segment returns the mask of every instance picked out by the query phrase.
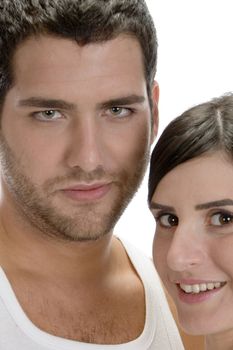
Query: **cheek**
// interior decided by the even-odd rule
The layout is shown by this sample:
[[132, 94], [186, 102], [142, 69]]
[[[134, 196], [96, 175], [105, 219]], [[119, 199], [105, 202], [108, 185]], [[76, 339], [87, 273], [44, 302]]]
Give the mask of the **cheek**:
[[115, 171], [119, 171], [119, 169], [125, 169], [128, 174], [134, 175], [134, 172], [141, 168], [142, 164], [147, 164], [149, 156], [149, 129], [144, 118], [144, 123], [133, 123], [117, 130], [112, 130], [105, 134], [105, 142], [102, 142], [103, 152], [105, 159], [101, 159], [105, 162], [106, 167], [111, 171], [115, 168]]
[[148, 127], [144, 125], [138, 130], [134, 130], [129, 136], [126, 141], [126, 151], [127, 151], [129, 155], [129, 160], [130, 158], [133, 163], [136, 163], [138, 159], [142, 159], [146, 156], [145, 155], [149, 158], [149, 154], [148, 154], [150, 147], [150, 133]]
[[28, 135], [25, 133], [23, 138], [18, 132], [18, 136], [16, 133], [15, 138], [12, 138], [12, 133], [11, 135], [7, 135], [1, 138], [5, 145], [5, 157], [10, 158], [12, 162], [16, 168], [18, 172], [24, 174], [31, 179], [34, 183], [38, 184], [43, 183], [46, 179], [54, 176], [55, 165], [57, 166], [58, 162], [59, 154], [61, 150], [59, 152], [59, 144], [55, 147], [54, 143], [48, 140], [37, 138], [36, 135]]
[[214, 240], [211, 246], [210, 252], [212, 259], [217, 267], [223, 271], [223, 273], [227, 274], [228, 278], [233, 279], [233, 233], [217, 239]]
[[35, 131], [35, 128], [30, 128], [26, 125], [23, 125], [27, 123], [16, 123], [15, 127], [9, 127], [10, 121], [4, 128], [4, 125], [1, 131], [2, 135], [1, 135], [4, 140], [8, 145], [11, 150], [17, 158], [28, 158], [32, 160], [39, 155], [45, 155], [53, 145], [53, 140], [50, 135], [46, 135], [46, 133], [40, 132], [40, 133]]
[[29, 152], [28, 150], [24, 153], [24, 157], [21, 160], [21, 166], [23, 167], [24, 171], [33, 181], [39, 185], [44, 183], [48, 179], [53, 178], [61, 173], [63, 168], [62, 169], [61, 163], [63, 152], [58, 146], [54, 147], [55, 146], [50, 146], [46, 147], [46, 145], [34, 144], [32, 149]]
[[154, 240], [153, 243], [153, 258], [155, 266], [160, 276], [163, 276], [165, 273], [167, 266], [167, 255], [169, 248], [169, 242], [166, 240], [162, 239], [157, 235], [155, 234]]

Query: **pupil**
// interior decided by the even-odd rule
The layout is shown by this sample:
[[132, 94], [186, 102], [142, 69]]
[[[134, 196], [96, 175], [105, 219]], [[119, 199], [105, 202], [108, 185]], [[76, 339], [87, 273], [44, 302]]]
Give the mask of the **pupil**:
[[172, 227], [173, 226], [177, 225], [177, 218], [175, 217], [169, 217], [169, 223]]
[[121, 109], [122, 108], [117, 107], [113, 107], [112, 109], [113, 113], [119, 113]]
[[229, 223], [231, 221], [231, 217], [229, 216], [226, 216], [222, 217], [222, 222], [225, 223]]

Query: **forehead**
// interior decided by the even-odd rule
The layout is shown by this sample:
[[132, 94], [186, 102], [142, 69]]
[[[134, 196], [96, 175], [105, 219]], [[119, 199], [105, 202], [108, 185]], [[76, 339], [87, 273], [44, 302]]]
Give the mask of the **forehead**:
[[54, 87], [55, 85], [57, 90], [61, 84], [64, 86], [75, 83], [81, 84], [85, 87], [91, 88], [90, 83], [93, 88], [97, 86], [99, 90], [103, 84], [110, 89], [118, 88], [120, 86], [126, 90], [130, 86], [131, 90], [133, 85], [138, 86], [145, 87], [145, 83], [143, 61], [141, 48], [139, 43], [135, 38], [125, 35], [121, 35], [116, 38], [102, 43], [94, 43], [80, 46], [74, 41], [67, 39], [50, 36], [31, 37], [20, 45], [16, 51], [13, 60], [14, 82], [23, 89], [30, 89], [43, 87], [43, 89]]
[[224, 198], [227, 198], [231, 195], [233, 199], [233, 187], [232, 183], [233, 175], [233, 165], [226, 155], [220, 152], [209, 155], [204, 155], [181, 164], [165, 175], [158, 185], [153, 196], [153, 200], [165, 204], [170, 203], [175, 204], [179, 202], [183, 203], [194, 203], [196, 204], [207, 201], [213, 201]]

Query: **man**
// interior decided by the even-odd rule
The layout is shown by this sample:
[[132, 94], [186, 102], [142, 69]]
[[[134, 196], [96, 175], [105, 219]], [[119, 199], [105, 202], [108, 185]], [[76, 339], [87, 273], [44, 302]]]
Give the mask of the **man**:
[[42, 350], [49, 349], [139, 349], [183, 349], [164, 297], [159, 281], [150, 261], [141, 256], [129, 245], [112, 236], [113, 227], [139, 186], [147, 164], [151, 144], [157, 132], [157, 112], [158, 88], [154, 80], [156, 65], [156, 41], [153, 23], [143, 0], [1, 0], [0, 5], [0, 83], [1, 111], [0, 150], [2, 195], [1, 202], [0, 265], [0, 349], [18, 349]]

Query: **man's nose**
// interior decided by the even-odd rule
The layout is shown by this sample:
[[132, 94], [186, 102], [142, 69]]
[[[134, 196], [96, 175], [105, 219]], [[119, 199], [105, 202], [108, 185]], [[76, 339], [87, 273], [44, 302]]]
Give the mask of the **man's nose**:
[[206, 258], [207, 254], [206, 241], [202, 235], [205, 233], [199, 232], [198, 233], [198, 229], [194, 227], [190, 228], [190, 226], [186, 225], [179, 225], [176, 230], [173, 237], [172, 241], [167, 254], [167, 262], [170, 269], [181, 272], [187, 270], [191, 269], [194, 267], [202, 264]]
[[71, 135], [67, 152], [67, 156], [66, 156], [68, 164], [70, 168], [79, 167], [86, 172], [90, 172], [98, 168], [103, 166], [103, 152], [104, 136], [100, 126], [98, 122], [94, 116], [87, 115], [89, 116], [84, 116], [77, 122], [73, 126], [71, 132], [70, 130]]

